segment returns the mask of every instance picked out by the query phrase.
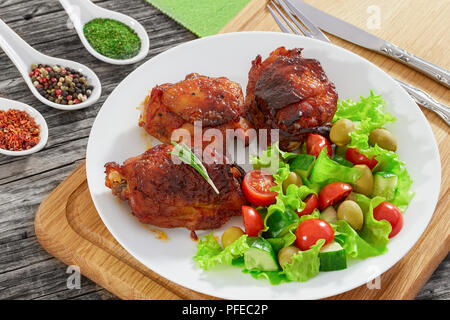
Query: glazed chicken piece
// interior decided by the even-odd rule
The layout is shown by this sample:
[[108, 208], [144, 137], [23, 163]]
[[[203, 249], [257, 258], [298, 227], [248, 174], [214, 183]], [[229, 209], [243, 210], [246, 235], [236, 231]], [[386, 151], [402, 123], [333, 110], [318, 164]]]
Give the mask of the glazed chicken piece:
[[311, 132], [317, 132], [326, 135], [329, 131], [332, 119], [336, 110], [338, 96], [334, 85], [328, 79], [319, 62], [314, 59], [306, 59], [301, 56], [302, 49], [296, 49], [288, 50], [284, 47], [280, 47], [272, 52], [264, 62], [259, 54], [255, 59], [249, 72], [249, 78], [246, 95], [246, 116], [255, 129], [279, 129], [280, 147], [284, 150], [293, 150], [299, 147], [305, 139], [307, 134]]
[[226, 129], [242, 129], [241, 138], [245, 138], [245, 131], [249, 125], [247, 121], [241, 117], [244, 111], [244, 96], [240, 85], [224, 77], [212, 78], [194, 73], [186, 76], [186, 79], [174, 84], [166, 83], [153, 88], [148, 98], [148, 102], [141, 116], [139, 123], [148, 133], [164, 143], [169, 144], [172, 140], [179, 142], [183, 140], [171, 137], [174, 130], [181, 128], [187, 130], [191, 136], [191, 141], [183, 141], [188, 145], [193, 145], [194, 129], [194, 124], [200, 120], [203, 130], [214, 128], [220, 130], [224, 144], [226, 140]]
[[187, 164], [174, 162], [170, 153], [174, 147], [170, 145], [161, 144], [147, 150], [143, 154], [125, 161], [123, 165], [112, 162], [105, 164], [106, 174], [105, 185], [112, 190], [113, 194], [129, 204], [133, 213], [141, 223], [167, 228], [184, 227], [192, 231], [204, 229], [211, 229], [220, 227], [232, 216], [241, 214], [241, 206], [247, 203], [241, 189], [241, 184], [244, 173], [242, 169], [235, 165], [226, 164], [225, 158], [223, 164], [209, 164], [203, 163], [210, 177], [220, 193], [218, 195], [204, 178], [197, 171]]

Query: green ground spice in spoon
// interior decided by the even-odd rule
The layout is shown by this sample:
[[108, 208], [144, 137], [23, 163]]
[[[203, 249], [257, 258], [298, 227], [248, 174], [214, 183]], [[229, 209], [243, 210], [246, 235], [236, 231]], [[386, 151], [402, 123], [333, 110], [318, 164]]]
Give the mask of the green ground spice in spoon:
[[125, 24], [117, 20], [101, 18], [97, 18], [90, 21], [84, 25], [83, 30], [85, 36], [91, 46], [99, 53], [107, 57], [115, 59], [122, 59], [120, 60], [131, 58], [137, 55], [141, 47], [141, 40], [134, 30]]

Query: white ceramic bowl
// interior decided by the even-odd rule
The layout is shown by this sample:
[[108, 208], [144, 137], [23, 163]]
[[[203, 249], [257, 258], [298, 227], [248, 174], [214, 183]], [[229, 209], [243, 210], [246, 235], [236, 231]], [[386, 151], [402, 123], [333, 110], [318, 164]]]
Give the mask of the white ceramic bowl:
[[[152, 58], [126, 77], [108, 97], [98, 114], [91, 131], [87, 149], [87, 178], [92, 199], [101, 218], [111, 233], [126, 250], [141, 263], [162, 276], [184, 287], [213, 296], [230, 299], [317, 299], [335, 295], [365, 284], [393, 266], [412, 248], [427, 226], [433, 214], [440, 190], [441, 173], [438, 149], [430, 127], [422, 112], [409, 96], [392, 78], [379, 68], [363, 58], [335, 45], [294, 35], [266, 32], [240, 32], [207, 37], [182, 44]], [[386, 126], [398, 140], [398, 152], [400, 159], [404, 160], [414, 183], [412, 189], [416, 193], [404, 215], [404, 226], [400, 233], [390, 240], [387, 254], [362, 260], [351, 260], [347, 269], [333, 272], [323, 272], [304, 283], [295, 282], [272, 286], [267, 281], [254, 279], [235, 267], [221, 266], [205, 272], [197, 266], [192, 259], [196, 251], [196, 243], [190, 239], [188, 229], [164, 229], [170, 239], [166, 242], [160, 241], [131, 215], [127, 203], [120, 204], [105, 185], [104, 163], [111, 161], [121, 163], [126, 159], [143, 153], [148, 145], [143, 136], [143, 129], [137, 126], [140, 111], [135, 109], [155, 85], [183, 80], [187, 74], [194, 72], [210, 76], [224, 76], [241, 84], [245, 91], [252, 60], [260, 53], [264, 59], [273, 50], [279, 46], [304, 48], [303, 57], [319, 59], [329, 78], [335, 85], [341, 99], [359, 100], [360, 96], [368, 96], [371, 89], [386, 100], [386, 109], [397, 118], [396, 122]], [[233, 225], [242, 225], [242, 217], [235, 217], [220, 229], [213, 231], [218, 237], [227, 228]], [[197, 235], [202, 236], [212, 231], [200, 231]]]
[[26, 111], [30, 116], [34, 118], [35, 122], [40, 126], [40, 139], [39, 143], [35, 146], [27, 150], [19, 151], [13, 151], [2, 149], [0, 147], [0, 153], [5, 155], [12, 156], [22, 156], [31, 154], [39, 151], [44, 148], [47, 142], [48, 138], [48, 127], [46, 122], [42, 115], [38, 111], [32, 107], [26, 104], [17, 101], [1, 98], [0, 99], [0, 110], [6, 111], [12, 109], [16, 109], [22, 111]]

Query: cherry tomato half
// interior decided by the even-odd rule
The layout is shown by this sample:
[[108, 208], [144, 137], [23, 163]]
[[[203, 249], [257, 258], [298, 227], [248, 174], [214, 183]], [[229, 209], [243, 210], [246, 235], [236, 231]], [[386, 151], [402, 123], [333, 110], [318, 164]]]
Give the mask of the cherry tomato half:
[[331, 158], [332, 154], [332, 150], [330, 142], [324, 137], [322, 135], [318, 134], [308, 134], [308, 135], [306, 139], [306, 147], [307, 153], [316, 157], [317, 158], [323, 148], [327, 147], [328, 154]]
[[403, 216], [400, 210], [396, 206], [391, 203], [387, 202], [383, 202], [373, 210], [373, 215], [376, 220], [386, 220], [392, 225], [392, 230], [388, 236], [390, 238], [394, 237], [395, 235], [399, 233], [403, 226]]
[[353, 189], [351, 185], [341, 182], [335, 182], [327, 185], [320, 191], [319, 196], [319, 205], [321, 211], [328, 207], [337, 203], [347, 197]]
[[298, 227], [295, 233], [296, 237], [296, 241], [295, 243], [298, 248], [303, 251], [308, 250], [313, 245], [320, 239], [325, 239], [325, 245], [333, 241], [334, 237], [334, 231], [330, 225], [326, 221], [319, 219], [314, 218], [303, 221]]
[[346, 151], [346, 159], [356, 165], [357, 164], [362, 164], [366, 165], [372, 170], [378, 163], [378, 161], [374, 158], [371, 159], [362, 154], [355, 148], [348, 148]]
[[312, 213], [314, 210], [319, 208], [319, 201], [317, 195], [313, 194], [311, 194], [304, 200], [305, 204], [306, 204], [304, 209], [302, 211], [298, 212], [298, 216], [300, 217], [304, 215], [308, 215]]
[[242, 206], [243, 219], [246, 232], [249, 236], [254, 236], [254, 237], [258, 236], [259, 231], [261, 231], [264, 227], [263, 221], [261, 216], [257, 210], [251, 207], [247, 206]]
[[269, 191], [271, 187], [276, 186], [272, 175], [268, 172], [261, 170], [252, 170], [247, 173], [244, 177], [242, 186], [243, 192], [247, 199], [252, 205], [257, 206], [268, 206], [276, 202], [277, 193], [273, 191]]

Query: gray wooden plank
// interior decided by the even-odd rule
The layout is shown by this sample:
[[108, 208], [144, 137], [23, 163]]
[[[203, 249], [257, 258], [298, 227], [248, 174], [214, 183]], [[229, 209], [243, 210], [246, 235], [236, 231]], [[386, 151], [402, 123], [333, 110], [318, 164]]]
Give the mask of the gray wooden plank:
[[447, 256], [433, 274], [421, 290], [415, 299], [422, 300], [450, 300], [450, 255]]

